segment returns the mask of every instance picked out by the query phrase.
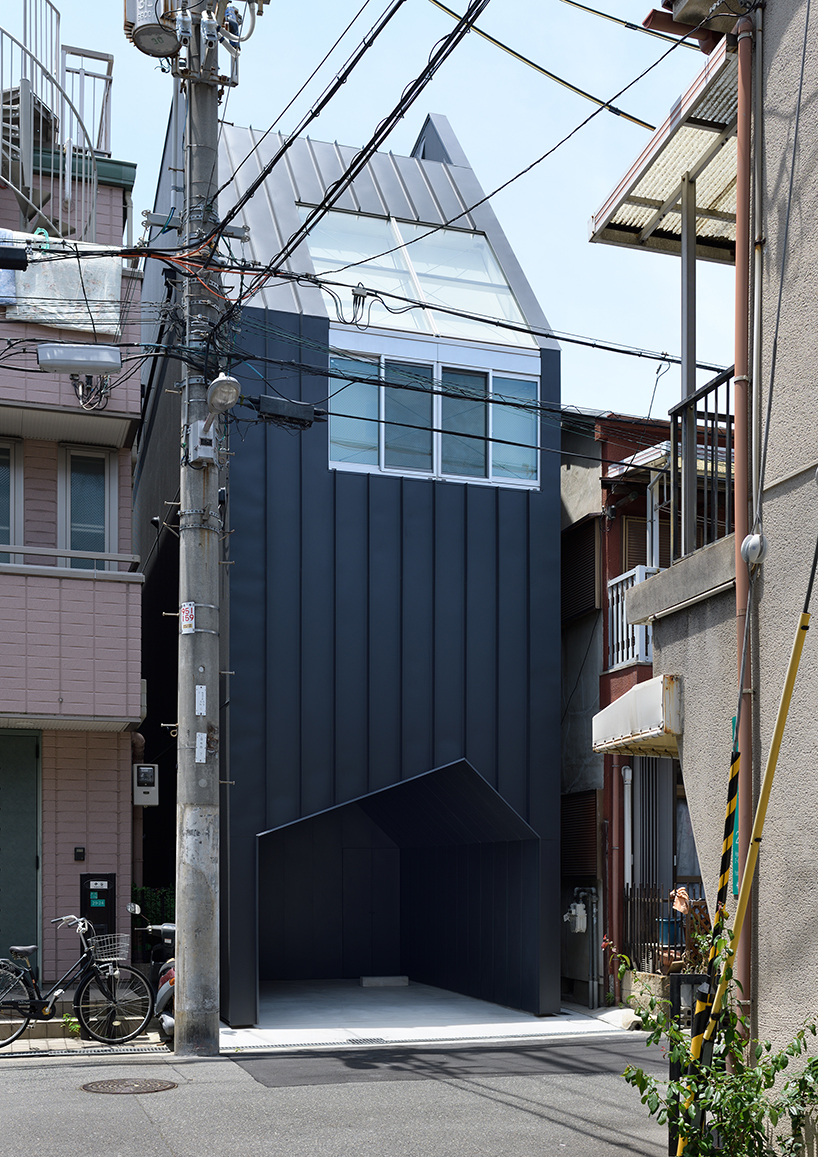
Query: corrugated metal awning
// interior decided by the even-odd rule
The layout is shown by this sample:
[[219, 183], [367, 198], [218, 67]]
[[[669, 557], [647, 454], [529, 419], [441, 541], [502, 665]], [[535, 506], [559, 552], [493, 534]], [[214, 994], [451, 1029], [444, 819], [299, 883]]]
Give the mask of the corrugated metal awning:
[[590, 223], [591, 241], [677, 254], [681, 253], [681, 180], [686, 173], [696, 182], [696, 251], [699, 259], [731, 264], [735, 263], [737, 60], [733, 38], [724, 37], [708, 59], [706, 66], [687, 93], [676, 102], [668, 117]]
[[600, 753], [617, 753], [664, 757], [678, 757], [678, 738], [682, 732], [681, 680], [679, 676], [661, 675], [634, 687], [594, 716], [592, 722], [593, 751]]

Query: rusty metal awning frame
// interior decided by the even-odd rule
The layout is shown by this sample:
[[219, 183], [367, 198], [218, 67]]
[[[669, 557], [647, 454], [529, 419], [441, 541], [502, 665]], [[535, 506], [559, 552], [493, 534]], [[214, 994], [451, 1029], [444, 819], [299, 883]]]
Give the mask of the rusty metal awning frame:
[[734, 37], [724, 37], [687, 93], [676, 102], [667, 118], [590, 223], [590, 241], [679, 255], [682, 248], [682, 178], [696, 183], [696, 258], [726, 264], [735, 263], [737, 60]]

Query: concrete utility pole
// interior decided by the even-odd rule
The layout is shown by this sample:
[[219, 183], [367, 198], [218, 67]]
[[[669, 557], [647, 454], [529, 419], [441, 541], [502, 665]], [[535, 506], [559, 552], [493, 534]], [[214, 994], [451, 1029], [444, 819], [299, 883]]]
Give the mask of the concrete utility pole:
[[[214, 244], [204, 244], [218, 223], [214, 202], [218, 185], [219, 87], [237, 85], [240, 45], [250, 37], [265, 0], [248, 0], [249, 30], [241, 36], [241, 18], [229, 0], [128, 0], [125, 6], [125, 35], [148, 57], [169, 59], [173, 76], [188, 86], [184, 143], [184, 203], [180, 239], [183, 252], [197, 272], [184, 278], [183, 301], [186, 355], [182, 397], [179, 531], [180, 547], [177, 781], [175, 1051], [181, 1055], [217, 1055], [219, 1050], [219, 705], [220, 543], [223, 527], [219, 506], [219, 416], [235, 404], [239, 396], [238, 381], [220, 373], [219, 359], [210, 340], [224, 310]], [[219, 75], [219, 44], [232, 60], [229, 75]], [[246, 241], [246, 230], [228, 226], [219, 231]], [[144, 213], [147, 224], [169, 224], [160, 214]]]
[[[179, 534], [180, 540], [177, 826], [176, 911], [175, 1052], [181, 1055], [219, 1055], [219, 559], [222, 528], [218, 500], [219, 473], [216, 453], [216, 426], [206, 431], [208, 382], [220, 369], [212, 352], [207, 356], [209, 336], [221, 315], [218, 274], [209, 268], [196, 278], [185, 278], [183, 298], [187, 350], [206, 364], [207, 373], [186, 365], [182, 396]], [[208, 235], [218, 220], [212, 203], [218, 184], [218, 46], [202, 23], [203, 3], [189, 5], [192, 21], [184, 150], [184, 184], [183, 245], [195, 248], [195, 241]]]

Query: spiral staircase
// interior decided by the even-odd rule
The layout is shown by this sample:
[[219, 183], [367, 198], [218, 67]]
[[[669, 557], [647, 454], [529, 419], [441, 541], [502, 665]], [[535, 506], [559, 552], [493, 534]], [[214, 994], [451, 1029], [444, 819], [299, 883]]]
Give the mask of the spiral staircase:
[[112, 56], [61, 45], [59, 12], [49, 0], [22, 0], [22, 19], [19, 38], [0, 26], [0, 184], [10, 188], [20, 208], [20, 229], [28, 234], [40, 229], [52, 236], [79, 241], [94, 241], [97, 182], [96, 154], [109, 152]]

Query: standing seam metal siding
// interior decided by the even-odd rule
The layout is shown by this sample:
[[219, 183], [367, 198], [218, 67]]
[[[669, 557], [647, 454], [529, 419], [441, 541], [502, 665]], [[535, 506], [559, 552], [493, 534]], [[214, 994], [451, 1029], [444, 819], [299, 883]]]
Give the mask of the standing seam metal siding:
[[[537, 1003], [555, 1005], [559, 1000], [555, 896], [558, 892], [559, 746], [559, 495], [557, 454], [543, 451], [539, 492], [328, 470], [325, 424], [295, 436], [276, 428], [254, 427], [234, 446], [230, 482], [231, 555], [231, 698], [229, 734], [232, 774], [229, 817], [231, 965], [227, 1014], [232, 1023], [247, 1023], [256, 934], [255, 835], [465, 757], [541, 837], [538, 854], [528, 854], [525, 883], [516, 867], [517, 887], [540, 889], [541, 927], [527, 930], [525, 945], [502, 951], [539, 956], [541, 985]], [[304, 339], [327, 350], [328, 322], [296, 314], [244, 312], [268, 327], [265, 336], [245, 329], [245, 341], [266, 357], [326, 366], [326, 355], [301, 344]], [[285, 382], [271, 366], [267, 377], [286, 395], [315, 401], [327, 395], [327, 378], [291, 370]], [[558, 352], [542, 351], [544, 401], [558, 393]], [[558, 426], [542, 423], [542, 446], [557, 448]], [[262, 383], [247, 376], [242, 386], [255, 394]], [[260, 919], [265, 922], [263, 877], [259, 882]], [[505, 866], [491, 887], [503, 888]], [[270, 329], [293, 334], [292, 343]]]

